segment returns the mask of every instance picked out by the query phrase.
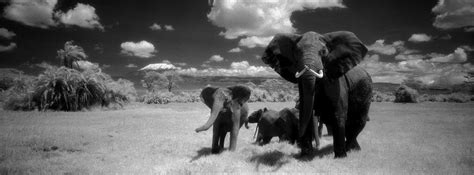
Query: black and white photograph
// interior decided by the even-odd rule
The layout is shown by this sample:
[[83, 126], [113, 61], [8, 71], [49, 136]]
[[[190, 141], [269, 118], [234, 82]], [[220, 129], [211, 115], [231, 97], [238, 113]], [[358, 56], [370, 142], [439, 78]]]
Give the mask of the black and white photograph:
[[474, 1], [470, 0], [0, 0], [0, 174], [284, 174], [474, 174]]

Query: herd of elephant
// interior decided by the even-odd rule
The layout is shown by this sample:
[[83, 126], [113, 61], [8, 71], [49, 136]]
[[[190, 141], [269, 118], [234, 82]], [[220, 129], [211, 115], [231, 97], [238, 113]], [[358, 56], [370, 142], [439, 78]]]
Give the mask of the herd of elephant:
[[194, 131], [199, 132], [207, 130], [213, 125], [212, 148], [212, 153], [218, 153], [223, 150], [226, 135], [230, 132], [230, 140], [229, 151], [236, 151], [237, 139], [241, 126], [245, 124], [248, 129], [248, 123], [258, 123], [258, 134], [256, 142], [261, 145], [268, 143], [275, 136], [279, 137], [281, 141], [287, 141], [292, 144], [296, 144], [301, 149], [300, 156], [310, 155], [319, 145], [319, 141], [323, 122], [333, 137], [334, 154], [336, 158], [347, 157], [346, 151], [361, 150], [357, 137], [364, 127], [369, 118], [368, 114], [372, 95], [372, 80], [370, 76], [363, 68], [357, 65], [364, 59], [368, 48], [351, 32], [339, 31], [323, 34], [319, 34], [315, 32], [308, 32], [301, 35], [297, 34], [277, 34], [268, 45], [262, 57], [262, 61], [274, 69], [284, 79], [298, 85], [299, 95], [299, 100], [295, 108], [289, 107], [278, 111], [265, 109], [260, 109], [250, 114], [247, 102], [252, 92], [248, 87], [240, 85], [225, 88], [221, 87], [205, 87], [201, 93], [201, 99], [211, 110], [210, 116], [206, 123]]

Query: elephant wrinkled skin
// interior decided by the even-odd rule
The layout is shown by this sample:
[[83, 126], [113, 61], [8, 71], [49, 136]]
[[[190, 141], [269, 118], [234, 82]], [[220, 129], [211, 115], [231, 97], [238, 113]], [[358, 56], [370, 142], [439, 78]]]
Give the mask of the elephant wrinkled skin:
[[240, 127], [245, 123], [246, 127], [248, 128], [247, 122], [248, 108], [247, 102], [252, 91], [247, 87], [243, 86], [233, 86], [227, 88], [207, 87], [202, 90], [201, 95], [202, 100], [211, 110], [210, 116], [207, 122], [203, 125], [195, 130], [197, 132], [208, 130], [213, 125], [212, 153], [219, 153], [223, 149], [225, 138], [228, 132], [230, 132], [230, 140], [229, 151], [235, 151], [237, 143], [237, 139]]
[[[368, 118], [368, 114], [372, 92], [372, 80], [369, 74], [362, 68], [357, 66], [364, 58], [368, 50], [362, 42], [352, 32], [338, 31], [321, 35], [315, 32], [308, 32], [301, 35], [297, 34], [277, 34], [268, 45], [262, 57], [262, 61], [273, 68], [280, 76], [290, 82], [298, 84], [300, 99], [300, 114], [298, 140], [298, 145], [301, 149], [301, 155], [308, 155], [313, 149], [311, 140], [315, 135], [318, 139], [317, 122], [313, 118], [313, 108], [317, 115], [321, 116], [321, 120], [332, 127], [334, 142], [335, 157], [345, 157], [348, 150], [359, 150], [360, 148], [356, 138], [364, 127]], [[314, 73], [321, 70], [324, 74], [322, 78]]]

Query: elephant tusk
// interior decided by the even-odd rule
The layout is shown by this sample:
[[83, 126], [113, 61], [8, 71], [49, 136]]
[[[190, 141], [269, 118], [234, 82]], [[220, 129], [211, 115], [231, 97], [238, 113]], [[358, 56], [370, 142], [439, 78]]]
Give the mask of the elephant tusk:
[[305, 68], [300, 72], [296, 72], [295, 77], [298, 78], [305, 72], [309, 70], [310, 72], [316, 76], [316, 77], [321, 78], [323, 77], [323, 72], [324, 71], [320, 70], [317, 72], [316, 72], [305, 65]]

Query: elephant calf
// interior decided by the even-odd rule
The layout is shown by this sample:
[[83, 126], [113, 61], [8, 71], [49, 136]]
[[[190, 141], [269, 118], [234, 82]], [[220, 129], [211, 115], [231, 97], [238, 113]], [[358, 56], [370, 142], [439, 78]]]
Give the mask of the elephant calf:
[[203, 125], [195, 129], [196, 133], [207, 130], [213, 125], [212, 149], [212, 153], [219, 153], [223, 149], [225, 138], [228, 132], [230, 132], [230, 142], [229, 151], [235, 151], [238, 134], [240, 127], [245, 123], [248, 129], [247, 123], [248, 107], [247, 102], [249, 99], [251, 91], [247, 86], [233, 86], [231, 87], [225, 88], [207, 87], [202, 90], [201, 95], [202, 100], [211, 110], [211, 114], [207, 122]]
[[299, 114], [298, 110], [294, 108], [292, 109], [285, 108], [281, 111], [269, 110], [266, 108], [255, 111], [251, 114], [248, 119], [248, 123], [257, 123], [257, 127], [258, 133], [256, 141], [259, 145], [263, 145], [269, 143], [273, 137], [279, 137], [280, 141], [288, 140], [293, 145], [298, 137], [298, 118]]

